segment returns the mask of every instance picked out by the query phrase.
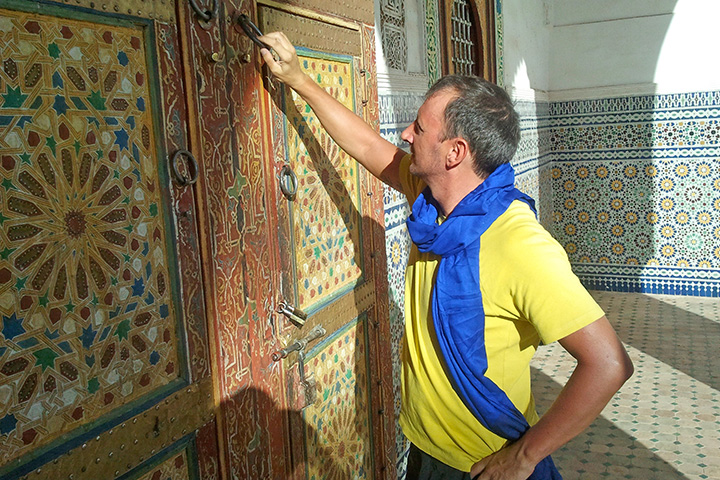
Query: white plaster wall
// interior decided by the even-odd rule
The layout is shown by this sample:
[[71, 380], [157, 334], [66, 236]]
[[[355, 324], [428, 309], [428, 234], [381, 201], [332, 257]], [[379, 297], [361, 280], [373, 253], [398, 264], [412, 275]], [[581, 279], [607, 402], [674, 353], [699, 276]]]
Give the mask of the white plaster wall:
[[717, 62], [717, 49], [720, 44], [720, 29], [717, 24], [720, 14], [720, 0], [551, 0], [529, 2], [525, 0], [503, 0], [505, 84], [520, 92], [528, 90], [554, 92], [569, 93], [565, 97], [572, 98], [572, 92], [593, 89], [595, 97], [627, 93], [676, 93], [715, 90], [720, 89], [720, 67]]
[[503, 40], [504, 84], [526, 96], [528, 92], [535, 90], [544, 91], [549, 88], [549, 46], [551, 29], [548, 23], [548, 18], [550, 7], [546, 1], [508, 0], [502, 0]]
[[[716, 25], [720, 15], [720, 0], [503, 0], [501, 4], [503, 17], [504, 83], [519, 92], [536, 91], [559, 91], [603, 87], [629, 86], [642, 87], [649, 93], [673, 93], [719, 89], [720, 82], [715, 49], [720, 43], [720, 29]], [[412, 24], [416, 14], [411, 1], [407, 3], [409, 33], [417, 27]], [[409, 52], [411, 59], [417, 58], [417, 52]], [[383, 64], [380, 52], [378, 64]], [[409, 41], [409, 45], [422, 44]]]
[[672, 13], [677, 0], [597, 0], [590, 1], [586, 0], [581, 1], [575, 0], [553, 0], [550, 15], [551, 23], [556, 27], [561, 26], [640, 17]]
[[665, 38], [658, 61], [654, 81], [660, 93], [690, 92], [720, 90], [720, 64], [718, 63], [720, 42], [720, 2], [716, 0], [680, 0], [676, 6], [673, 18]]

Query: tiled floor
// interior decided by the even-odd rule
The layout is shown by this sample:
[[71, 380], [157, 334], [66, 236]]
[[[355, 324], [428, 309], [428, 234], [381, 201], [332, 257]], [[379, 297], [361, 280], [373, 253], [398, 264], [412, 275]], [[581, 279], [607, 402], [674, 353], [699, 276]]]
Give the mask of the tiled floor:
[[[661, 480], [678, 479], [720, 479], [720, 299], [602, 292], [593, 292], [627, 348], [635, 366], [635, 374], [615, 397], [592, 426], [553, 456], [565, 480], [610, 478], [615, 479]], [[533, 362], [534, 380], [533, 389], [540, 412], [549, 406], [572, 371], [575, 362], [557, 343], [540, 349]]]

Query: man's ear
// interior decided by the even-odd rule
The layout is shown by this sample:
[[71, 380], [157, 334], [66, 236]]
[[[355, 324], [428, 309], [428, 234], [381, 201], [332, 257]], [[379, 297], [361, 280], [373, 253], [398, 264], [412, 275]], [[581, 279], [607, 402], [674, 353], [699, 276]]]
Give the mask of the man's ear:
[[451, 147], [446, 157], [446, 167], [448, 170], [456, 167], [465, 161], [472, 162], [468, 142], [464, 139], [460, 137], [457, 137], [451, 140]]

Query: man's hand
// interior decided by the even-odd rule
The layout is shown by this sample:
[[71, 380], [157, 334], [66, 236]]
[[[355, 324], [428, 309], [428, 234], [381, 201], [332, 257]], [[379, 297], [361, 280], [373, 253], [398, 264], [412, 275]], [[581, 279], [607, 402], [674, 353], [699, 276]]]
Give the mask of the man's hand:
[[280, 81], [291, 88], [307, 102], [327, 132], [341, 148], [365, 167], [371, 174], [399, 190], [402, 188], [399, 176], [399, 166], [405, 152], [383, 138], [356, 113], [348, 109], [302, 71], [295, 48], [282, 32], [273, 32], [258, 38], [272, 49], [274, 53], [264, 48], [260, 50], [262, 56], [272, 74]]
[[515, 443], [509, 445], [489, 456], [474, 464], [470, 472], [471, 479], [475, 479], [479, 473], [478, 480], [526, 480], [533, 472], [536, 464], [523, 457], [519, 444]]
[[301, 84], [310, 78], [302, 72], [296, 52], [294, 47], [282, 32], [273, 32], [258, 38], [270, 47], [276, 52], [277, 56], [273, 56], [272, 52], [267, 49], [261, 49], [260, 52], [265, 62], [270, 70], [276, 78], [290, 87], [296, 90]]
[[533, 472], [538, 463], [587, 428], [600, 413], [613, 396], [633, 372], [632, 363], [609, 321], [605, 316], [558, 341], [578, 362], [570, 378], [553, 404], [537, 423], [529, 429], [515, 442], [472, 466], [471, 478], [480, 473], [479, 480], [526, 480]]

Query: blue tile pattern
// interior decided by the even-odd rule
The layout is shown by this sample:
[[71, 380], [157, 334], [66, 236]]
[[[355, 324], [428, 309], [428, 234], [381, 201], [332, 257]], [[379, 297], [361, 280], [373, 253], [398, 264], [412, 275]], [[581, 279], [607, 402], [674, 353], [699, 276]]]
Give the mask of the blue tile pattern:
[[551, 151], [550, 190], [553, 205], [552, 222], [548, 227], [567, 251], [575, 271], [588, 287], [605, 290], [705, 296], [720, 296], [720, 178], [720, 92], [702, 92], [695, 94], [655, 95], [550, 103], [548, 117], [538, 121], [547, 124]]
[[536, 202], [538, 217], [543, 225], [547, 225], [550, 221], [553, 208], [551, 195], [543, 193], [548, 192], [550, 184], [549, 169], [552, 159], [550, 145], [550, 139], [548, 121], [548, 102], [517, 101], [514, 106], [520, 117], [520, 123], [522, 135], [515, 157], [512, 162], [513, 167], [516, 173], [516, 187], [533, 198]]
[[[404, 195], [386, 185], [384, 189], [384, 215], [386, 234], [386, 247], [389, 289], [389, 305], [393, 377], [394, 407], [395, 419], [399, 417], [401, 403], [400, 388], [401, 371], [400, 352], [404, 330], [404, 286], [405, 272], [410, 246], [410, 239], [406, 228], [405, 221], [409, 213], [409, 206]], [[402, 132], [415, 118], [417, 111], [423, 100], [423, 95], [401, 93], [379, 96], [380, 112], [380, 133], [385, 139], [406, 150], [409, 146], [399, 138]], [[402, 480], [405, 476], [408, 443], [402, 432], [400, 426], [396, 423], [397, 478]]]

